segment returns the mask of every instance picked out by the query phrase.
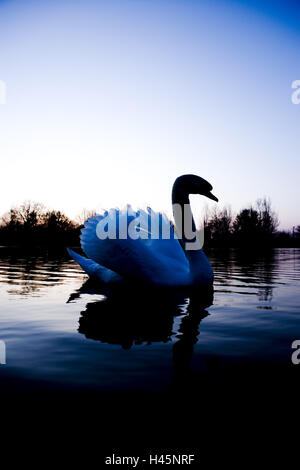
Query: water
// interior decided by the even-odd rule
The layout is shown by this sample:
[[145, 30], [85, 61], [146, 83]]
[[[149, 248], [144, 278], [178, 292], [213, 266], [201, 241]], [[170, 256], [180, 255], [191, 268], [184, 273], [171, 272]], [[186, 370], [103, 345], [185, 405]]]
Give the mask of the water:
[[6, 364], [0, 364], [0, 383], [2, 388], [21, 390], [29, 388], [116, 391], [162, 391], [191, 386], [200, 387], [213, 377], [229, 377], [283, 370], [286, 375], [300, 373], [300, 367], [291, 363], [292, 342], [300, 337], [300, 249], [276, 249], [266, 254], [243, 255], [234, 250], [224, 253], [213, 252], [209, 256], [215, 272], [214, 293], [194, 292], [190, 299], [185, 292], [143, 291], [136, 285], [125, 291], [103, 292], [86, 282], [87, 278], [76, 264], [63, 255], [48, 256], [23, 254], [19, 251], [0, 248], [0, 340], [6, 343]]

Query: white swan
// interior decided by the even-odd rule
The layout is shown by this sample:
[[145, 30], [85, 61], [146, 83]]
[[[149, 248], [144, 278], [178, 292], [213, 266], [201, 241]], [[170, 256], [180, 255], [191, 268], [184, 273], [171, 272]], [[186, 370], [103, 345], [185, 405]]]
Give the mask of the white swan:
[[[128, 218], [128, 209], [123, 211], [113, 209], [100, 215], [89, 218], [81, 232], [81, 246], [88, 258], [81, 256], [68, 248], [68, 252], [90, 277], [105, 283], [113, 283], [128, 280], [140, 281], [160, 286], [188, 286], [213, 284], [213, 270], [207, 258], [202, 249], [186, 250], [189, 241], [184, 232], [180, 243], [170, 222], [165, 215], [155, 213], [149, 207], [146, 211], [139, 210]], [[204, 179], [194, 175], [182, 175], [175, 180], [172, 192], [172, 200], [176, 231], [182, 227], [186, 217], [190, 217], [195, 232], [195, 226], [190, 207], [189, 194], [200, 194], [216, 201], [219, 201], [211, 192], [212, 186]], [[131, 222], [139, 221], [138, 230], [146, 232], [148, 238], [110, 238], [100, 239], [97, 227], [101, 221], [117, 222], [117, 232], [126, 214], [126, 231]], [[145, 222], [153, 216], [159, 216], [160, 226], [158, 239], [153, 238], [153, 232]], [[173, 207], [182, 208], [180, 218]], [[168, 239], [163, 239], [162, 233], [168, 233], [172, 236]], [[192, 241], [197, 242], [197, 234]]]

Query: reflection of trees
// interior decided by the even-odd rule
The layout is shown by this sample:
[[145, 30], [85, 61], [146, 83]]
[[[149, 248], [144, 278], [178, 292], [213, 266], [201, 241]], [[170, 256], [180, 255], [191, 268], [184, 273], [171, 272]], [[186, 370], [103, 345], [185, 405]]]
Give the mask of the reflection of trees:
[[[221, 251], [215, 250], [211, 253], [210, 257], [216, 274], [216, 284], [220, 286], [225, 290], [239, 294], [256, 295], [260, 301], [269, 302], [272, 298], [272, 293], [274, 286], [274, 269], [277, 262], [276, 255], [274, 250], [264, 250], [266, 251], [229, 249]], [[248, 292], [244, 292], [242, 288], [246, 288]]]
[[242, 275], [245, 279], [250, 278], [250, 283], [257, 287], [257, 294], [259, 301], [271, 301], [272, 297], [272, 292], [274, 287], [273, 282], [273, 276], [275, 260], [274, 257], [274, 251], [267, 250], [263, 253], [254, 251], [247, 254], [237, 250], [236, 255], [236, 263]]
[[37, 256], [17, 250], [9, 251], [8, 252], [3, 250], [1, 254], [0, 263], [1, 282], [9, 285], [8, 293], [20, 295], [33, 295], [38, 293], [44, 286], [52, 286], [64, 282], [61, 273], [65, 268], [67, 260], [63, 255], [58, 256], [56, 255], [50, 256], [46, 254]]

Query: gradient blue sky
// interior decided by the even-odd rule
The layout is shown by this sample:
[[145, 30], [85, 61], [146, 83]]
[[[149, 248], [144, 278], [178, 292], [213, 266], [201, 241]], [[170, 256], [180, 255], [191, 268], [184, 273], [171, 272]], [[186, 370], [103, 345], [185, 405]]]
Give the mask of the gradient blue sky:
[[[84, 208], [97, 208], [131, 203], [135, 206], [149, 204], [155, 209], [170, 210], [170, 193], [174, 178], [183, 173], [196, 173], [210, 181], [222, 205], [229, 205], [236, 211], [263, 196], [270, 196], [284, 229], [300, 223], [299, 195], [300, 106], [291, 103], [291, 82], [300, 78], [300, 2], [252, 1], [149, 1], [90, 1], [27, 1], [0, 1], [0, 79], [7, 83], [7, 104], [0, 106], [1, 213], [26, 199], [42, 202], [51, 208], [64, 209], [72, 218]], [[207, 200], [211, 208], [216, 204]]]

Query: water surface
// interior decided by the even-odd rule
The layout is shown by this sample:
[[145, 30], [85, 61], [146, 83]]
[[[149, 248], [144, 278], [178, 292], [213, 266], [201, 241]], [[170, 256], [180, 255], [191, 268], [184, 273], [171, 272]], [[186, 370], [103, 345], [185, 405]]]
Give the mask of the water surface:
[[6, 345], [6, 364], [0, 364], [0, 382], [2, 388], [39, 387], [81, 390], [120, 391], [163, 391], [186, 387], [201, 387], [212, 377], [241, 376], [251, 370], [252, 375], [284, 370], [287, 375], [300, 373], [300, 367], [291, 363], [292, 342], [300, 337], [300, 249], [278, 249], [262, 254], [242, 254], [235, 250], [211, 253], [210, 257], [215, 273], [214, 293], [196, 292], [189, 298], [185, 292], [143, 291], [137, 286], [115, 292], [102, 292], [90, 284], [78, 265], [63, 255], [49, 255], [23, 254], [19, 251], [0, 248], [0, 338]]

